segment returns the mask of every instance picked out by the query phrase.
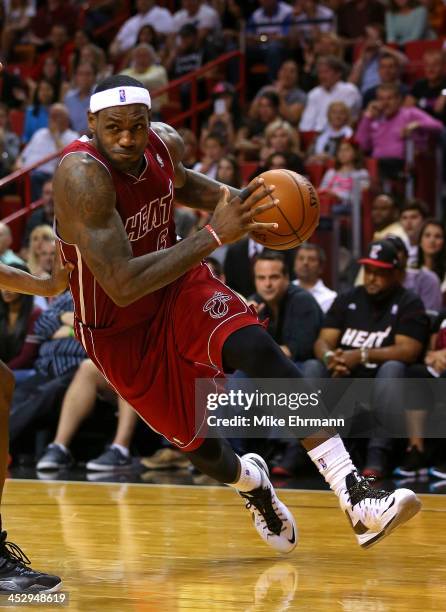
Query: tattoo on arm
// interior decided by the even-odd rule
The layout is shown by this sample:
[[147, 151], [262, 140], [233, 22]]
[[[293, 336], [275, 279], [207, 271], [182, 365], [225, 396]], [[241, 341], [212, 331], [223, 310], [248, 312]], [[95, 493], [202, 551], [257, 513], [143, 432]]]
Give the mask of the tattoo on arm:
[[55, 202], [59, 231], [66, 241], [77, 245], [86, 263], [100, 285], [110, 298], [119, 306], [125, 306], [171, 283], [211, 253], [215, 247], [214, 238], [206, 231], [200, 232], [167, 249], [149, 253], [135, 258], [128, 237], [120, 216], [116, 208], [116, 196], [111, 178], [106, 170], [90, 156], [73, 154], [66, 158], [58, 169], [54, 181]]

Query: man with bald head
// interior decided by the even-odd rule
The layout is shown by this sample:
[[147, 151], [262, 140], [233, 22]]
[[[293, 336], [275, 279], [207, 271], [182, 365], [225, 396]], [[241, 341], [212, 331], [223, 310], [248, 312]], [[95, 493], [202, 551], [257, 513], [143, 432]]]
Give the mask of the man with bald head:
[[[57, 103], [50, 106], [48, 127], [37, 130], [23, 150], [16, 162], [16, 169], [26, 166], [31, 165], [46, 156], [59, 151], [76, 139], [80, 135], [75, 131], [70, 128], [70, 121], [68, 109], [64, 104]], [[51, 179], [56, 169], [58, 161], [54, 159], [43, 164], [31, 172], [31, 183], [32, 199], [37, 201], [41, 196], [43, 184], [50, 179]]]
[[[373, 241], [377, 241], [385, 239], [390, 235], [397, 236], [402, 239], [408, 249], [410, 245], [410, 241], [399, 220], [400, 211], [395, 201], [390, 195], [384, 194], [379, 194], [374, 200], [372, 204], [371, 216], [374, 230]], [[355, 285], [362, 285], [364, 282], [364, 271], [362, 266], [356, 276]]]
[[415, 105], [446, 124], [446, 96], [442, 94], [446, 87], [445, 64], [444, 58], [441, 50], [429, 50], [424, 54], [423, 58], [424, 78], [419, 80], [414, 84], [412, 89], [405, 101], [406, 105]]
[[399, 220], [399, 209], [395, 201], [390, 195], [384, 194], [380, 194], [373, 200], [371, 215], [374, 229], [373, 240], [382, 240], [390, 234], [399, 236], [408, 245], [410, 241]]

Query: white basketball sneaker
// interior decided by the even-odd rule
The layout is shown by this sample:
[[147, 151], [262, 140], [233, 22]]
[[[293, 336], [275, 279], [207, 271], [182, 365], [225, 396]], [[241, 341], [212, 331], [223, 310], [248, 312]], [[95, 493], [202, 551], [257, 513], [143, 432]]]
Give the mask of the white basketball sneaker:
[[372, 478], [364, 478], [356, 472], [352, 472], [346, 476], [346, 490], [340, 497], [340, 505], [349, 520], [356, 535], [359, 545], [364, 548], [369, 548], [391, 533], [395, 529], [405, 523], [420, 511], [421, 503], [415, 493], [408, 489], [402, 488], [391, 492], [375, 489], [371, 487]]
[[262, 476], [261, 486], [249, 492], [238, 491], [239, 495], [246, 500], [246, 508], [250, 510], [255, 527], [260, 536], [266, 543], [279, 552], [284, 553], [291, 552], [297, 544], [298, 531], [292, 514], [278, 498], [270, 481], [268, 468], [263, 458], [255, 453], [244, 454], [244, 459], [251, 461], [259, 468]]

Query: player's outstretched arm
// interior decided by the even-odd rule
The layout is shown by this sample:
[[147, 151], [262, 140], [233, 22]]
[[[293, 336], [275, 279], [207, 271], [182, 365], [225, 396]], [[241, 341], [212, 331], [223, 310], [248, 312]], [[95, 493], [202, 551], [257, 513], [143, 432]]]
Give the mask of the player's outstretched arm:
[[[175, 201], [181, 204], [194, 208], [210, 211], [215, 210], [220, 197], [220, 189], [223, 184], [200, 173], [185, 168], [182, 162], [184, 155], [184, 144], [182, 138], [174, 128], [163, 123], [156, 122], [151, 124], [152, 129], [156, 132], [166, 145], [168, 147], [175, 170]], [[232, 198], [239, 195], [241, 190], [228, 186]]]
[[19, 293], [52, 297], [58, 295], [67, 288], [69, 275], [73, 267], [71, 264], [63, 265], [61, 261], [59, 249], [56, 249], [56, 257], [52, 277], [45, 279], [39, 278], [21, 270], [6, 265], [0, 264], [0, 288]]
[[[134, 257], [124, 226], [115, 206], [115, 192], [111, 178], [103, 166], [90, 156], [80, 153], [67, 156], [58, 168], [53, 182], [56, 215], [59, 232], [63, 240], [77, 245], [84, 260], [105, 292], [118, 306], [125, 306], [156, 290], [171, 283], [211, 253], [217, 246], [217, 239], [205, 228], [192, 236], [167, 249], [140, 256]], [[253, 215], [273, 207], [276, 202], [268, 198], [268, 203], [263, 205], [258, 203], [273, 191], [272, 187], [266, 188], [263, 182], [259, 180], [251, 184], [246, 193], [247, 197], [243, 202], [237, 197], [230, 200], [230, 194], [227, 188], [220, 189], [220, 199], [211, 221], [212, 227], [221, 243], [231, 243], [243, 237], [247, 232], [272, 229], [275, 224], [253, 223]]]

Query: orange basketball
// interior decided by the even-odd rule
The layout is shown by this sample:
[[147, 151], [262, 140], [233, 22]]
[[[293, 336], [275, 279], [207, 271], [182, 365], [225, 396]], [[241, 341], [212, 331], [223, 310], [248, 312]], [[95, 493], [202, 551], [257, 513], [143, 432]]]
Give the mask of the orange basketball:
[[[272, 196], [278, 199], [279, 203], [276, 207], [255, 216], [254, 221], [269, 223], [274, 222], [278, 224], [278, 229], [250, 233], [252, 238], [269, 249], [278, 250], [285, 250], [293, 248], [310, 238], [319, 223], [320, 207], [317, 193], [312, 184], [303, 176], [295, 172], [284, 169], [268, 170], [259, 176], [264, 179], [266, 185], [276, 185]], [[267, 201], [266, 197], [257, 206]]]

